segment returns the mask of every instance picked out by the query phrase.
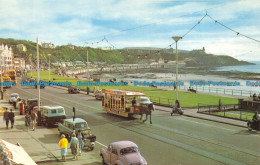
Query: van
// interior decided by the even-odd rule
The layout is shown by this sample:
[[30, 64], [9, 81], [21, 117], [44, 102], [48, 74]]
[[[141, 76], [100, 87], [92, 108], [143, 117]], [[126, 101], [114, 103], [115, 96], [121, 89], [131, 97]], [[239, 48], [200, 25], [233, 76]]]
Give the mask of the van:
[[48, 127], [52, 125], [54, 125], [60, 122], [64, 119], [66, 119], [66, 116], [64, 107], [56, 105], [50, 105], [48, 106], [42, 106], [41, 111], [39, 118], [40, 118], [39, 122], [40, 122], [44, 125]]

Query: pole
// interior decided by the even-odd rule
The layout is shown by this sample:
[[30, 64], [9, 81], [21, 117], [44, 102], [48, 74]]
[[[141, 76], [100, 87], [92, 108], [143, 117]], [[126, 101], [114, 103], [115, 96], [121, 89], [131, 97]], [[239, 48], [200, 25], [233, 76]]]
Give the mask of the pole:
[[50, 58], [51, 54], [48, 54], [49, 58], [49, 83], [50, 81]]
[[[178, 82], [178, 57], [177, 44], [178, 41], [176, 41], [176, 83], [179, 83]], [[176, 100], [178, 100], [178, 85], [176, 84]]]
[[3, 84], [2, 80], [3, 68], [2, 69], [3, 63], [3, 57], [2, 59], [3, 55], [2, 54], [1, 59], [1, 100], [3, 100]]
[[37, 83], [38, 97], [38, 108], [40, 111], [40, 91], [39, 78], [40, 74], [39, 76], [39, 52], [38, 41], [38, 37], [36, 38], [37, 46]]
[[73, 133], [75, 133], [75, 107], [73, 107]]
[[31, 72], [31, 79], [32, 77], [32, 55], [31, 53], [30, 60], [31, 65], [30, 67], [31, 69], [30, 68]]
[[178, 49], [177, 45], [178, 41], [183, 37], [176, 36], [171, 38], [176, 42], [176, 103], [175, 101], [176, 108], [180, 108], [180, 104], [178, 98]]
[[88, 49], [87, 51], [87, 71], [88, 77], [87, 75], [88, 79], [89, 81], [89, 76], [88, 63]]

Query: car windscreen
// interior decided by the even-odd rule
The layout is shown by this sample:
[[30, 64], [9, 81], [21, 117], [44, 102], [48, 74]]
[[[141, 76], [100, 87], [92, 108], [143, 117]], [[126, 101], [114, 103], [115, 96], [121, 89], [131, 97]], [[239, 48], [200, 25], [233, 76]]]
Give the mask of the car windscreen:
[[56, 110], [54, 109], [55, 110], [51, 110], [51, 113], [56, 113]]
[[126, 147], [128, 148], [124, 148], [120, 150], [120, 154], [123, 155], [130, 153], [133, 153], [138, 152], [138, 148], [134, 147]]
[[79, 129], [80, 128], [86, 128], [87, 126], [87, 124], [83, 122], [81, 123], [77, 123], [75, 124], [75, 128]]
[[63, 113], [65, 111], [61, 108], [57, 109], [58, 113]]
[[149, 102], [151, 101], [147, 98], [146, 97], [142, 97], [141, 100], [141, 102]]

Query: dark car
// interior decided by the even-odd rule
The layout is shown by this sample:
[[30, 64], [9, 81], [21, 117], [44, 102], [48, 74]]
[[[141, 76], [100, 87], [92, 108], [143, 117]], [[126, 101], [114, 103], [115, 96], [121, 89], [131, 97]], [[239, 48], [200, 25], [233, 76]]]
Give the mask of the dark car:
[[69, 86], [68, 89], [68, 93], [73, 94], [75, 94], [80, 93], [80, 89], [76, 86]]
[[31, 99], [27, 99], [25, 107], [25, 111], [31, 112], [33, 109], [33, 107], [38, 106], [38, 99], [37, 98], [33, 98]]

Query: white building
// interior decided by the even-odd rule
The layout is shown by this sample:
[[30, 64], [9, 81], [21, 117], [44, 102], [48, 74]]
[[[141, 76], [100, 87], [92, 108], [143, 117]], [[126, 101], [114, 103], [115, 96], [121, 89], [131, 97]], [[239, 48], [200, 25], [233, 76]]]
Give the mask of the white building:
[[54, 44], [50, 42], [48, 43], [42, 42], [41, 44], [42, 48], [55, 48], [55, 45]]
[[26, 46], [22, 44], [18, 44], [17, 47], [19, 51], [23, 51], [26, 52], [27, 50]]
[[24, 70], [26, 68], [25, 61], [23, 58], [14, 58], [14, 69], [17, 70]]
[[0, 44], [0, 64], [2, 65], [3, 73], [6, 70], [10, 70], [14, 69], [13, 58], [13, 52], [11, 48], [10, 46], [10, 48], [6, 45], [2, 44], [1, 46]]

